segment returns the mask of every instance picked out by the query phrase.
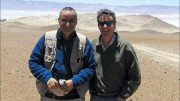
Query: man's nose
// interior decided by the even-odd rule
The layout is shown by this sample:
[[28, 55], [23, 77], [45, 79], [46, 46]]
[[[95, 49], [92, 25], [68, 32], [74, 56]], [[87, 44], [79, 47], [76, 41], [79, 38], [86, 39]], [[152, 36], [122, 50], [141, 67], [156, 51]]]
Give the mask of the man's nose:
[[66, 21], [66, 26], [69, 26], [70, 25], [69, 20], [67, 23]]
[[103, 27], [107, 27], [106, 23], [104, 23]]

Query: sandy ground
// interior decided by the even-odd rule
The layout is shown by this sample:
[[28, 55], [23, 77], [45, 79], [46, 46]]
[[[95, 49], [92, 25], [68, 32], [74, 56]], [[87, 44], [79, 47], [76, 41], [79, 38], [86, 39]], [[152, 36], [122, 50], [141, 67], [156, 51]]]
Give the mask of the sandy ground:
[[[140, 86], [136, 92], [127, 100], [138, 101], [180, 101], [179, 85], [180, 81], [179, 76], [179, 35], [175, 34], [141, 33], [135, 33], [121, 32], [121, 37], [126, 39], [130, 41], [133, 45], [136, 51], [139, 60], [142, 77], [142, 82]], [[0, 66], [1, 74], [1, 79], [0, 86], [1, 92], [0, 97], [1, 101], [39, 101], [39, 96], [35, 86], [35, 78], [31, 74], [29, 70], [28, 64], [28, 60], [32, 49], [37, 41], [44, 32], [55, 28], [54, 27], [38, 28], [34, 28], [30, 26], [5, 25], [1, 24], [1, 68]], [[91, 40], [95, 38], [99, 35], [97, 31], [89, 31], [78, 29], [77, 30], [82, 33], [85, 33], [88, 37]], [[89, 101], [89, 95], [87, 92], [86, 101]]]

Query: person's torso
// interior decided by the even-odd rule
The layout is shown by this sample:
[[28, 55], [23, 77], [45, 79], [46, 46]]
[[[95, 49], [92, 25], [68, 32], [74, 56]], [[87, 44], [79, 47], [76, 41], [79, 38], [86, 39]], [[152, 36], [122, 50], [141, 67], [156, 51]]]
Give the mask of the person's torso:
[[[52, 73], [54, 78], [57, 80], [63, 79], [67, 80], [73, 77], [73, 76], [70, 64], [70, 59], [73, 45], [74, 39], [74, 38], [78, 36], [74, 35], [68, 40], [64, 40], [64, 38], [62, 36], [58, 38], [57, 39], [57, 43], [56, 58], [56, 62], [54, 66], [53, 71]], [[73, 90], [65, 96], [62, 98], [77, 96], [79, 96], [77, 91], [74, 87]]]
[[[96, 73], [92, 80], [91, 81], [92, 84], [89, 85], [93, 85], [90, 88], [90, 93], [97, 95], [103, 96], [106, 97], [110, 97], [117, 96], [117, 95], [120, 91], [123, 82], [126, 77], [125, 70], [124, 71], [125, 67], [124, 52], [124, 50], [125, 46], [121, 44], [119, 45], [118, 46], [118, 42], [116, 37], [116, 41], [110, 46], [105, 50], [107, 51], [103, 51], [102, 46], [101, 44], [98, 45], [96, 44], [98, 43], [97, 40], [93, 43], [91, 44], [93, 45], [97, 45], [97, 46], [92, 46], [94, 47], [96, 63], [97, 63], [96, 69]], [[95, 48], [96, 47], [96, 50]]]
[[54, 66], [53, 71], [54, 76], [57, 80], [62, 79], [66, 79], [66, 80], [71, 78], [73, 76], [72, 73], [70, 65], [70, 60], [73, 44], [73, 39], [68, 41], [64, 41], [60, 39], [57, 39], [57, 43], [56, 58], [56, 62]]

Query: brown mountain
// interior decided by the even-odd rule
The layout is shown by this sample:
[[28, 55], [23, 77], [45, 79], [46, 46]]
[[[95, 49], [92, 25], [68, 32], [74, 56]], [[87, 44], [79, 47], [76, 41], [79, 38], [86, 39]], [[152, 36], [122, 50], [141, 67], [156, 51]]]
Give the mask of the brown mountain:
[[[158, 18], [147, 14], [141, 14], [139, 15], [129, 15], [117, 16], [117, 20], [116, 29], [118, 31], [124, 31], [135, 32], [143, 30], [144, 31], [149, 31], [165, 33], [172, 33], [179, 32], [179, 28], [175, 26], [165, 22]], [[59, 17], [55, 16], [32, 16], [28, 17], [24, 17], [12, 20], [10, 20], [2, 23], [10, 23], [17, 22], [28, 25], [33, 26], [37, 26], [41, 27], [46, 26], [46, 27], [50, 25], [57, 25], [58, 23], [57, 18]], [[86, 30], [97, 31], [98, 29], [97, 25], [97, 21], [96, 14], [94, 13], [87, 13], [83, 14], [78, 14], [78, 23], [77, 28], [83, 29]]]

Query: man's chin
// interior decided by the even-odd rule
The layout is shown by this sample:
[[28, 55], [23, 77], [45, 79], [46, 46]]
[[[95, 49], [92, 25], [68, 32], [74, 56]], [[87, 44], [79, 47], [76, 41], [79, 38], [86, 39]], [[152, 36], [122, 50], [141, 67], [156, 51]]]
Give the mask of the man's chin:
[[63, 33], [67, 35], [69, 35], [73, 33], [75, 31], [73, 30], [64, 30]]
[[111, 33], [106, 32], [101, 33], [105, 36], [107, 36]]
[[68, 33], [72, 33], [74, 31], [70, 30], [66, 30], [63, 32]]
[[72, 29], [66, 29], [63, 31], [69, 32], [73, 32], [75, 30], [71, 28]]

